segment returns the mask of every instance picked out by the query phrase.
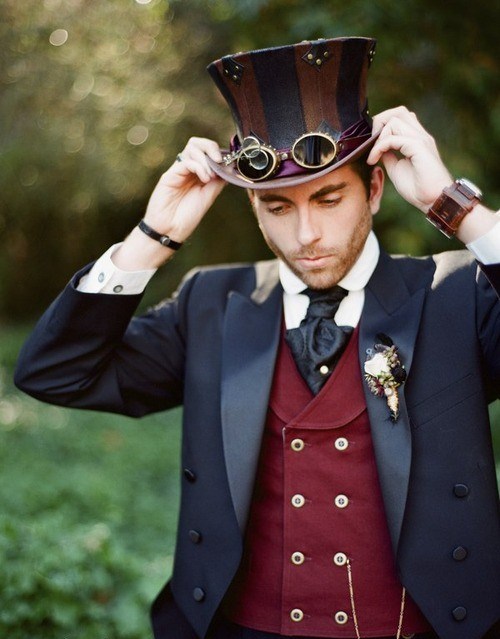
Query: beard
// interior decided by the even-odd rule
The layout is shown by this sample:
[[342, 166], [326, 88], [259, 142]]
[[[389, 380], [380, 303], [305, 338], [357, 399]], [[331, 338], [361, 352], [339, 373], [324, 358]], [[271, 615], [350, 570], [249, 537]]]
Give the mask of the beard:
[[[367, 237], [372, 227], [372, 216], [367, 205], [366, 210], [352, 231], [345, 245], [340, 247], [330, 247], [316, 243], [289, 254], [285, 254], [265, 233], [264, 238], [271, 251], [289, 267], [291, 271], [311, 289], [321, 290], [335, 286], [350, 270], [363, 250]], [[296, 261], [305, 258], [314, 258], [321, 256], [329, 256], [328, 264], [324, 267], [304, 269]]]

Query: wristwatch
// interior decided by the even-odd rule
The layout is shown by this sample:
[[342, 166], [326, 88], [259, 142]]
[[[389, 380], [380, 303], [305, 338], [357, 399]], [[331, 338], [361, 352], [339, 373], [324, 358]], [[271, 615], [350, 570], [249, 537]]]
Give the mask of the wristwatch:
[[445, 188], [442, 193], [429, 209], [426, 215], [427, 219], [447, 237], [450, 238], [455, 235], [463, 219], [474, 207], [482, 198], [482, 191], [470, 181], [464, 178], [459, 178], [450, 186]]

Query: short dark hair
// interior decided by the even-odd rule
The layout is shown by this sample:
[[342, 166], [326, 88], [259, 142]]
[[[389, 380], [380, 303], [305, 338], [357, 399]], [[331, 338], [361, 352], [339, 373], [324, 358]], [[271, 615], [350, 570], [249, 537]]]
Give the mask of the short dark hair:
[[349, 164], [355, 172], [360, 178], [365, 188], [367, 197], [368, 198], [370, 194], [371, 179], [374, 166], [368, 165], [366, 161], [368, 156], [368, 152], [361, 156], [361, 157]]

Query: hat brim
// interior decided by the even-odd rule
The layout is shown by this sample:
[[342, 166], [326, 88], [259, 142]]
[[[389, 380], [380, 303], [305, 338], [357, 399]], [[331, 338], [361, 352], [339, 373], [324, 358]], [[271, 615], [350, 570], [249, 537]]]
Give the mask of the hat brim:
[[375, 133], [358, 147], [354, 151], [337, 162], [323, 169], [291, 176], [273, 178], [266, 180], [254, 182], [246, 179], [242, 177], [233, 164], [228, 166], [216, 162], [207, 155], [207, 160], [210, 166], [217, 175], [228, 183], [244, 188], [258, 189], [281, 188], [290, 187], [309, 182], [328, 174], [347, 164], [352, 163], [369, 150], [379, 135], [380, 131]]

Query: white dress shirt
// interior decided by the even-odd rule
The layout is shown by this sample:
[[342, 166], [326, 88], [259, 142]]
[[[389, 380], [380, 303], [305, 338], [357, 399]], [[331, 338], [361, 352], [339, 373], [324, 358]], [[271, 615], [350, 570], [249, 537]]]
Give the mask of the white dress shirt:
[[[340, 326], [344, 325], [355, 327], [359, 321], [364, 303], [364, 289], [372, 274], [378, 262], [380, 251], [378, 241], [374, 233], [370, 232], [360, 255], [349, 272], [337, 284], [347, 290], [348, 294], [341, 302], [335, 317], [335, 322]], [[279, 261], [279, 275], [284, 291], [283, 297], [285, 322], [286, 328], [296, 328], [305, 317], [309, 302], [309, 297], [301, 293], [308, 287], [289, 268], [284, 262]]]

